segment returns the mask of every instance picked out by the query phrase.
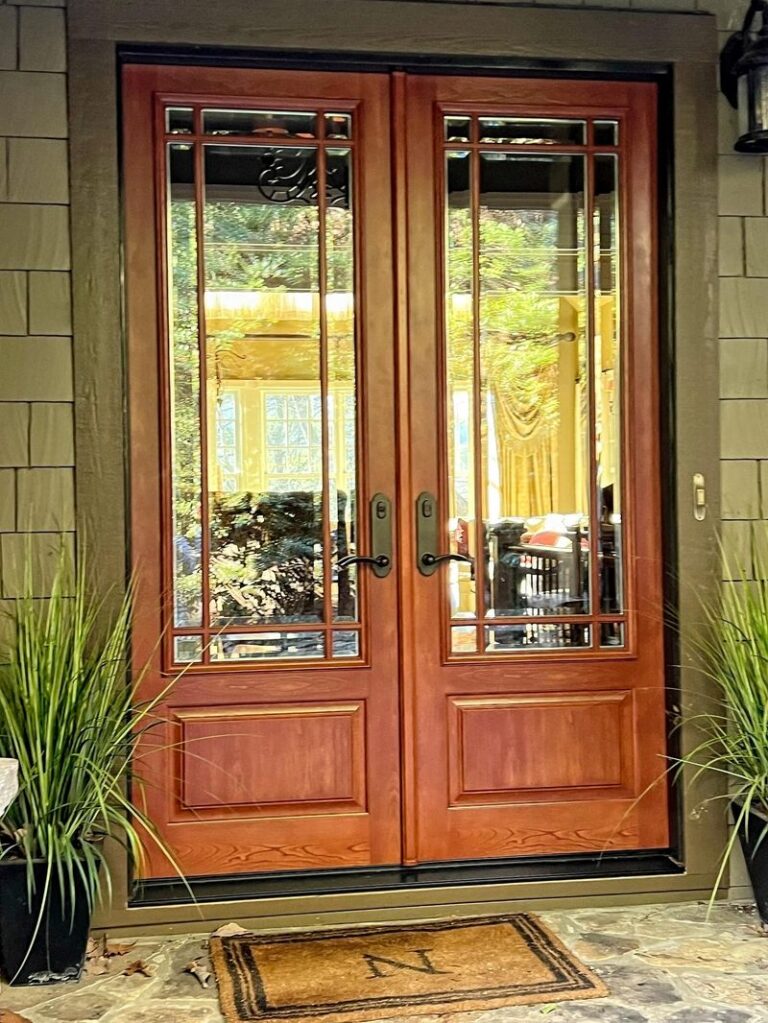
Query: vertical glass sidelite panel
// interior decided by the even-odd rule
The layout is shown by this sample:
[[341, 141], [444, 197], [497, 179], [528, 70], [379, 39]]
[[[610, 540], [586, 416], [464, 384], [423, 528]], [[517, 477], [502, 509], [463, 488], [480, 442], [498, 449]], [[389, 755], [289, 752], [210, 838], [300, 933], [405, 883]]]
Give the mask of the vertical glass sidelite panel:
[[[347, 149], [328, 149], [326, 153], [325, 259], [326, 265], [325, 298], [328, 386], [329, 509], [331, 536], [331, 550], [334, 563], [356, 551], [356, 539], [357, 411], [355, 387], [356, 365], [354, 288], [354, 229], [352, 205], [352, 175], [351, 152]], [[357, 568], [351, 566], [334, 571], [332, 586], [332, 612], [335, 621], [357, 621]]]
[[168, 356], [171, 404], [171, 447], [173, 612], [174, 625], [181, 627], [198, 627], [202, 625], [202, 576], [201, 572], [202, 502], [200, 395], [199, 318], [197, 280], [197, 229], [195, 207], [195, 167], [192, 146], [172, 144], [168, 148], [168, 192], [167, 215], [168, 257]]
[[[484, 564], [486, 613], [488, 617], [576, 614], [589, 612], [589, 378], [587, 368], [585, 270], [584, 157], [579, 155], [536, 155], [483, 152], [479, 153], [479, 304], [482, 484], [482, 508], [485, 541]], [[583, 630], [562, 629], [547, 631], [548, 645], [582, 645]], [[505, 645], [499, 632], [489, 636], [490, 645]]]
[[594, 312], [595, 334], [594, 345], [596, 480], [600, 610], [604, 613], [622, 612], [623, 608], [623, 546], [621, 468], [622, 419], [621, 370], [617, 181], [618, 158], [611, 155], [597, 155], [594, 164], [594, 273], [595, 279]]
[[[319, 253], [319, 217], [316, 148], [206, 145], [205, 150], [205, 271], [207, 471], [211, 626], [310, 623], [323, 619], [323, 492]], [[274, 641], [220, 638], [210, 651], [213, 658], [316, 656], [314, 634], [281, 635]]]
[[[474, 420], [475, 353], [474, 349], [473, 228], [471, 205], [471, 158], [469, 152], [446, 153], [445, 276], [446, 283], [445, 330], [447, 384], [448, 468], [448, 506], [451, 552], [473, 558], [476, 553], [475, 433]], [[475, 618], [478, 609], [473, 565], [465, 562], [451, 562], [445, 571], [450, 587], [451, 614], [453, 618]]]

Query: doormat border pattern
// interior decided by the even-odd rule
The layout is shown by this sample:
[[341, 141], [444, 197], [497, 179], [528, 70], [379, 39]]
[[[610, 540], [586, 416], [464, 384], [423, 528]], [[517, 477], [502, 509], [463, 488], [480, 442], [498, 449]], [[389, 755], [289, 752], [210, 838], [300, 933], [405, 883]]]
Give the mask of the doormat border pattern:
[[[488, 1010], [505, 1006], [606, 997], [609, 992], [604, 982], [574, 956], [537, 917], [524, 913], [378, 927], [364, 926], [275, 934], [249, 933], [210, 938], [210, 949], [222, 1010], [229, 1023], [249, 1023], [253, 1020], [284, 1020], [317, 1019], [358, 1021], [385, 1018], [396, 1015], [415, 1016], [433, 1013]], [[515, 929], [529, 950], [555, 976], [554, 980], [524, 985], [501, 985], [497, 988], [470, 989], [422, 994], [353, 999], [318, 1005], [271, 1005], [256, 961], [249, 948], [254, 946], [326, 941], [369, 934], [373, 936], [403, 933], [421, 933], [496, 925], [506, 922]]]

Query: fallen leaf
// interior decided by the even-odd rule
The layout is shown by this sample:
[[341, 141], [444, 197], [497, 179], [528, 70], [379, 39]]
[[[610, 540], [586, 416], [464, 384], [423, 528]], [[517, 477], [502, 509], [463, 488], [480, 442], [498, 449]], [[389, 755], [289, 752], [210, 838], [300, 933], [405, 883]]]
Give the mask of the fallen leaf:
[[86, 959], [91, 959], [100, 957], [103, 954], [104, 940], [103, 936], [98, 939], [91, 937], [88, 938], [86, 949]]
[[538, 1011], [542, 1014], [549, 1014], [557, 1010], [558, 1006], [557, 1004], [547, 1004], [542, 1006]]
[[103, 954], [104, 957], [109, 958], [127, 955], [135, 946], [136, 942], [125, 944], [106, 942], [104, 947]]
[[212, 933], [212, 937], [222, 937], [235, 935], [244, 933], [248, 933], [247, 929], [238, 924], [233, 922], [226, 923]]
[[196, 977], [202, 987], [207, 989], [211, 976], [211, 974], [204, 963], [197, 959], [190, 962], [185, 966], [184, 971]]
[[109, 973], [109, 968], [108, 961], [105, 957], [100, 955], [99, 957], [93, 956], [86, 959], [85, 968], [85, 972], [87, 976], [102, 976]]
[[0, 1009], [0, 1023], [30, 1023], [29, 1019], [9, 1010]]
[[151, 977], [153, 974], [152, 968], [144, 960], [137, 960], [127, 965], [123, 971], [123, 975], [128, 976], [136, 974], [140, 974], [146, 977]]

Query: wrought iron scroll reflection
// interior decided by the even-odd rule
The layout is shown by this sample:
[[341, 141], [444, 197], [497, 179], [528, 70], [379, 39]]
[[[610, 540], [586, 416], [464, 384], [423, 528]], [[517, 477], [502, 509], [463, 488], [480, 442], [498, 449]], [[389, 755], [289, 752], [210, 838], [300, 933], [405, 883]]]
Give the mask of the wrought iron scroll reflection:
[[[261, 168], [255, 186], [266, 201], [279, 204], [296, 203], [317, 206], [319, 192], [317, 158], [317, 150], [302, 150], [279, 148], [269, 148], [260, 153]], [[335, 160], [329, 156], [326, 165], [326, 206], [347, 208], [349, 199], [348, 177], [346, 160]]]

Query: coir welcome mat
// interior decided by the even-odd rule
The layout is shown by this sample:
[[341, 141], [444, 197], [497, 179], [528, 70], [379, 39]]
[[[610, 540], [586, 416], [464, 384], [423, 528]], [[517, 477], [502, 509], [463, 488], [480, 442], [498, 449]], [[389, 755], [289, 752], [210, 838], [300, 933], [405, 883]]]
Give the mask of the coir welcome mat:
[[275, 935], [242, 934], [211, 938], [211, 952], [223, 1011], [229, 1023], [276, 1020], [340, 1023], [446, 1012], [487, 1010], [504, 1006], [601, 997], [608, 993], [602, 981], [570, 953], [537, 919], [524, 913], [498, 917], [412, 925], [404, 927], [356, 928]]

